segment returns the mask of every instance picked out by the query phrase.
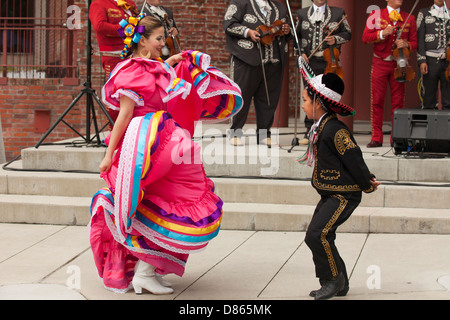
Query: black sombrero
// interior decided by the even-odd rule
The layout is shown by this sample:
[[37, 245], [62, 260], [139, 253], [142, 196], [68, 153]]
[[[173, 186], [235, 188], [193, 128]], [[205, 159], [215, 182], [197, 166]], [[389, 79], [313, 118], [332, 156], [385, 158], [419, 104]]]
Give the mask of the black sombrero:
[[311, 95], [319, 97], [321, 102], [324, 107], [342, 116], [353, 116], [356, 112], [353, 108], [340, 102], [342, 95], [344, 92], [344, 83], [340, 77], [333, 73], [316, 76], [313, 71], [304, 58], [300, 56], [299, 59], [299, 68], [304, 81], [305, 87]]

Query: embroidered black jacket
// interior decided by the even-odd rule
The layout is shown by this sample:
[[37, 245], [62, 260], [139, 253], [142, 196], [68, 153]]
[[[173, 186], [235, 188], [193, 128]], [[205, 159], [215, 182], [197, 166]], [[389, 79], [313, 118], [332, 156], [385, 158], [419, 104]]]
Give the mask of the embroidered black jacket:
[[352, 192], [364, 192], [369, 193], [374, 191], [370, 181], [374, 176], [369, 170], [363, 158], [362, 153], [348, 127], [342, 122], [338, 120], [336, 114], [328, 114], [323, 119], [318, 130], [318, 140], [314, 147], [316, 156], [312, 180], [311, 182], [314, 188], [322, 195], [337, 194]]
[[[328, 26], [331, 32], [336, 27], [345, 14], [344, 10], [340, 8], [327, 6], [325, 12], [325, 21], [315, 24], [310, 19], [314, 10], [314, 6], [299, 9], [297, 15], [299, 19], [296, 31], [299, 39], [301, 48], [300, 48], [302, 55], [303, 53], [308, 56], [314, 51], [326, 36], [325, 28]], [[348, 23], [346, 19], [333, 34], [336, 39], [336, 46], [340, 51], [341, 45], [351, 40], [352, 36], [350, 25]], [[319, 52], [329, 47], [325, 42]]]
[[258, 48], [257, 44], [248, 37], [244, 37], [246, 28], [255, 30], [262, 25], [270, 25], [279, 20], [288, 24], [287, 7], [279, 1], [268, 1], [271, 8], [270, 15], [264, 16], [255, 0], [232, 0], [226, 12], [223, 22], [223, 26], [226, 36], [226, 47], [230, 54], [252, 66], [258, 66], [262, 63], [280, 63], [284, 66], [287, 61], [288, 46], [287, 41], [291, 35], [276, 37], [272, 43], [266, 46], [262, 46], [261, 53]]
[[433, 7], [421, 9], [417, 17], [417, 35], [418, 41], [417, 58], [419, 67], [421, 63], [426, 62], [426, 51], [431, 50], [437, 50], [442, 49], [443, 53], [445, 51], [447, 44], [450, 40], [450, 21], [435, 17], [430, 12]]

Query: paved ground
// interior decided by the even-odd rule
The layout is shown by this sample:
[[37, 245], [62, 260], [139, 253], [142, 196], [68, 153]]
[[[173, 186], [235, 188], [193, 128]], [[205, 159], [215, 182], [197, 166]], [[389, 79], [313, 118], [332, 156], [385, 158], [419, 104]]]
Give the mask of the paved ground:
[[[304, 232], [266, 232], [222, 230], [217, 238], [202, 252], [190, 256], [185, 274], [182, 278], [170, 275], [165, 278], [173, 283], [174, 294], [166, 296], [157, 296], [150, 294], [136, 295], [132, 290], [125, 294], [115, 294], [104, 289], [101, 280], [97, 275], [89, 245], [87, 227], [42, 225], [0, 224], [0, 299], [83, 299], [92, 300], [194, 300], [198, 301], [212, 300], [312, 300], [308, 295], [311, 290], [319, 287], [314, 275], [314, 268], [310, 251], [304, 243]], [[396, 299], [445, 300], [450, 299], [450, 235], [337, 233], [337, 245], [346, 263], [350, 278], [350, 290], [348, 295], [337, 300], [388, 300]]]

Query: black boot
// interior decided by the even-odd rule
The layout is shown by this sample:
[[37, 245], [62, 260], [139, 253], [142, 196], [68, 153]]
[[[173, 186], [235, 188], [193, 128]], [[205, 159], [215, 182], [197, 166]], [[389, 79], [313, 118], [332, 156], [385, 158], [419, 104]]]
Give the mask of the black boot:
[[[349, 290], [349, 281], [347, 277], [345, 280], [344, 288], [337, 293], [336, 296], [340, 297], [341, 296], [346, 296]], [[311, 297], [315, 297], [317, 292], [321, 289], [317, 289], [319, 290], [312, 290], [309, 295]], [[323, 286], [325, 282], [325, 280], [320, 279], [319, 282], [321, 286]]]
[[[315, 297], [317, 293], [320, 289], [316, 289], [318, 290], [312, 290], [309, 295], [311, 297]], [[319, 282], [321, 286], [323, 286], [325, 282], [325, 280], [321, 279], [319, 279]]]
[[345, 284], [345, 279], [343, 274], [339, 272], [339, 275], [334, 279], [325, 281], [325, 282], [320, 289], [316, 291], [315, 298], [315, 300], [324, 300], [329, 299], [337, 295], [340, 291], [344, 290]]

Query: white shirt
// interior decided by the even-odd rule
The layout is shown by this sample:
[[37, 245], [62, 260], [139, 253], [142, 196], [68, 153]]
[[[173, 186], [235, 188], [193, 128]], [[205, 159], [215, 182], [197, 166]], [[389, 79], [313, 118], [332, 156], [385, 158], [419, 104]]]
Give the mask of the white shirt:
[[322, 5], [324, 6], [319, 7], [314, 4], [313, 5], [313, 9], [314, 11], [310, 19], [313, 23], [325, 21], [325, 16], [326, 4]]
[[256, 0], [256, 2], [264, 16], [266, 17], [267, 15], [271, 10], [271, 8], [267, 0]]
[[443, 20], [448, 19], [447, 11], [445, 10], [445, 6], [439, 7], [435, 3], [430, 11], [431, 15], [441, 19]]
[[314, 4], [313, 5], [315, 13], [316, 12], [318, 8], [320, 12], [325, 13], [326, 8], [326, 4], [325, 4], [320, 7], [319, 7]]
[[[389, 6], [387, 6], [388, 11], [389, 15], [393, 10], [396, 10], [399, 14], [400, 12], [400, 8], [396, 9], [393, 8]], [[385, 39], [383, 35], [383, 32], [380, 32], [380, 39], [383, 40]], [[397, 21], [393, 23], [394, 27], [397, 23]]]

